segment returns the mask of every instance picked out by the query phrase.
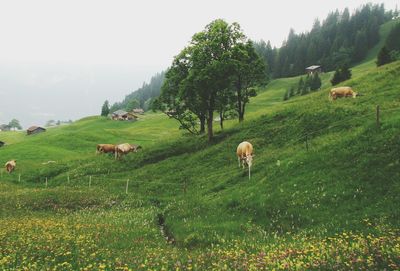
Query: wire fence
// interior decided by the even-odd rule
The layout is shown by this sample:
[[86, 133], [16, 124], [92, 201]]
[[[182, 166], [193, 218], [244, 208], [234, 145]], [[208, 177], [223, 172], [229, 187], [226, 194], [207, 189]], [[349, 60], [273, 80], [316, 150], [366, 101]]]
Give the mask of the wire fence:
[[[146, 180], [146, 181], [128, 177], [122, 178], [109, 177], [108, 174], [98, 175], [91, 175], [77, 176], [72, 179], [68, 172], [62, 185], [68, 187], [86, 187], [91, 188], [94, 186], [98, 189], [102, 189], [111, 182], [122, 184], [120, 188], [121, 193], [129, 194], [131, 187], [137, 188], [144, 183], [149, 190], [153, 186], [164, 186], [173, 187], [183, 193], [187, 193], [189, 189], [197, 193], [202, 186], [202, 182], [193, 182], [191, 176], [190, 178], [184, 177], [177, 179], [177, 182], [153, 181]], [[298, 135], [296, 140], [290, 142], [291, 144], [305, 142], [307, 151], [308, 149], [311, 136], [315, 135], [357, 120], [366, 119], [371, 119], [372, 116], [376, 116], [374, 120], [378, 129], [381, 125], [380, 118], [382, 113], [384, 113], [400, 111], [400, 108], [393, 108], [382, 110], [378, 105], [376, 108], [376, 112], [357, 116], [332, 123], [327, 127], [307, 132], [304, 134]], [[46, 176], [41, 176], [38, 183], [36, 183], [36, 187], [41, 188], [47, 188], [52, 183], [52, 179]], [[25, 179], [22, 171], [11, 180], [19, 183]], [[214, 174], [208, 173], [207, 178], [217, 178], [223, 175], [226, 175], [226, 172], [219, 172]], [[4, 180], [5, 173], [4, 169], [0, 169], [0, 180]], [[56, 179], [59, 187], [59, 183], [62, 178], [58, 175]], [[203, 179], [200, 176], [197, 180]], [[10, 180], [9, 176], [6, 180]], [[30, 179], [33, 177], [29, 177], [26, 179]]]

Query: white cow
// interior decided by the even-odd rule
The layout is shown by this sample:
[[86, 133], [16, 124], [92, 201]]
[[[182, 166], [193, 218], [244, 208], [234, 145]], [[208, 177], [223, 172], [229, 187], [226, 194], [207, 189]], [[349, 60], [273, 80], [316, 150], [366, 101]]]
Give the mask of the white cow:
[[115, 159], [118, 159], [121, 155], [126, 154], [130, 152], [138, 152], [136, 151], [142, 147], [138, 145], [132, 145], [128, 143], [122, 143], [124, 144], [119, 144], [115, 146]]
[[254, 157], [253, 152], [253, 148], [252, 144], [246, 141], [244, 141], [238, 145], [237, 149], [237, 153], [239, 165], [240, 168], [241, 164], [240, 162], [242, 162], [243, 169], [244, 167], [245, 169], [245, 164], [247, 164], [249, 169], [249, 178], [250, 180], [251, 173], [251, 169], [253, 157]]

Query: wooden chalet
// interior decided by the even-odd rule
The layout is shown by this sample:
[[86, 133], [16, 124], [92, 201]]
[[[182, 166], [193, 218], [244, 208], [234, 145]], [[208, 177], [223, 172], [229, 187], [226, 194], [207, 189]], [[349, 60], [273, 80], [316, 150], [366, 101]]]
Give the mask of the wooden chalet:
[[46, 130], [45, 128], [37, 126], [32, 126], [28, 128], [27, 131], [27, 135], [37, 134], [38, 133], [45, 132]]
[[317, 65], [313, 65], [311, 66], [310, 66], [305, 69], [307, 74], [312, 75], [316, 73], [321, 73], [322, 71], [322, 70], [321, 66]]
[[133, 121], [137, 120], [138, 117], [134, 114], [131, 112], [127, 112], [123, 110], [117, 110], [111, 114], [111, 119], [116, 120], [120, 120]]

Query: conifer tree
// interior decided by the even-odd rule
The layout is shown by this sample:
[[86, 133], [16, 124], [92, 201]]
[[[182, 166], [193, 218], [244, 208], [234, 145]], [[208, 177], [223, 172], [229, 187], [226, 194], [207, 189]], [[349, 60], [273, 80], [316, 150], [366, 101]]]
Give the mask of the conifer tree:
[[385, 46], [379, 51], [377, 58], [377, 63], [376, 61], [377, 66], [381, 66], [391, 62], [392, 60], [388, 50], [387, 50]]
[[110, 112], [109, 104], [108, 100], [106, 100], [103, 105], [102, 108], [101, 112], [101, 116], [108, 116], [108, 115]]

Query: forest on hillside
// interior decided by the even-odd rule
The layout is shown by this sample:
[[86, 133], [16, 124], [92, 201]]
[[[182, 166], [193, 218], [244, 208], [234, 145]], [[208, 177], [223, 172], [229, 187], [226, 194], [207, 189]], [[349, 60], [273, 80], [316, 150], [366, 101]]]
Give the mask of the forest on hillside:
[[267, 67], [267, 71], [271, 78], [289, 77], [304, 74], [304, 68], [313, 65], [321, 65], [324, 71], [329, 71], [334, 70], [339, 66], [355, 64], [363, 59], [367, 54], [368, 50], [375, 46], [379, 40], [379, 26], [398, 15], [398, 11], [386, 11], [383, 4], [377, 5], [368, 4], [361, 7], [351, 14], [347, 8], [340, 12], [337, 10], [330, 13], [322, 23], [317, 18], [310, 32], [296, 34], [292, 28], [287, 39], [280, 48], [272, 48], [270, 42], [260, 41], [255, 43], [256, 52], [263, 58]]
[[144, 82], [140, 88], [125, 96], [124, 100], [113, 104], [110, 109], [111, 112], [115, 111], [119, 109], [123, 109], [129, 111], [135, 108], [141, 108], [145, 110], [149, 110], [151, 106], [151, 103], [155, 97], [157, 97], [160, 95], [161, 87], [165, 77], [165, 72], [163, 71], [158, 73], [151, 78], [149, 83]]

